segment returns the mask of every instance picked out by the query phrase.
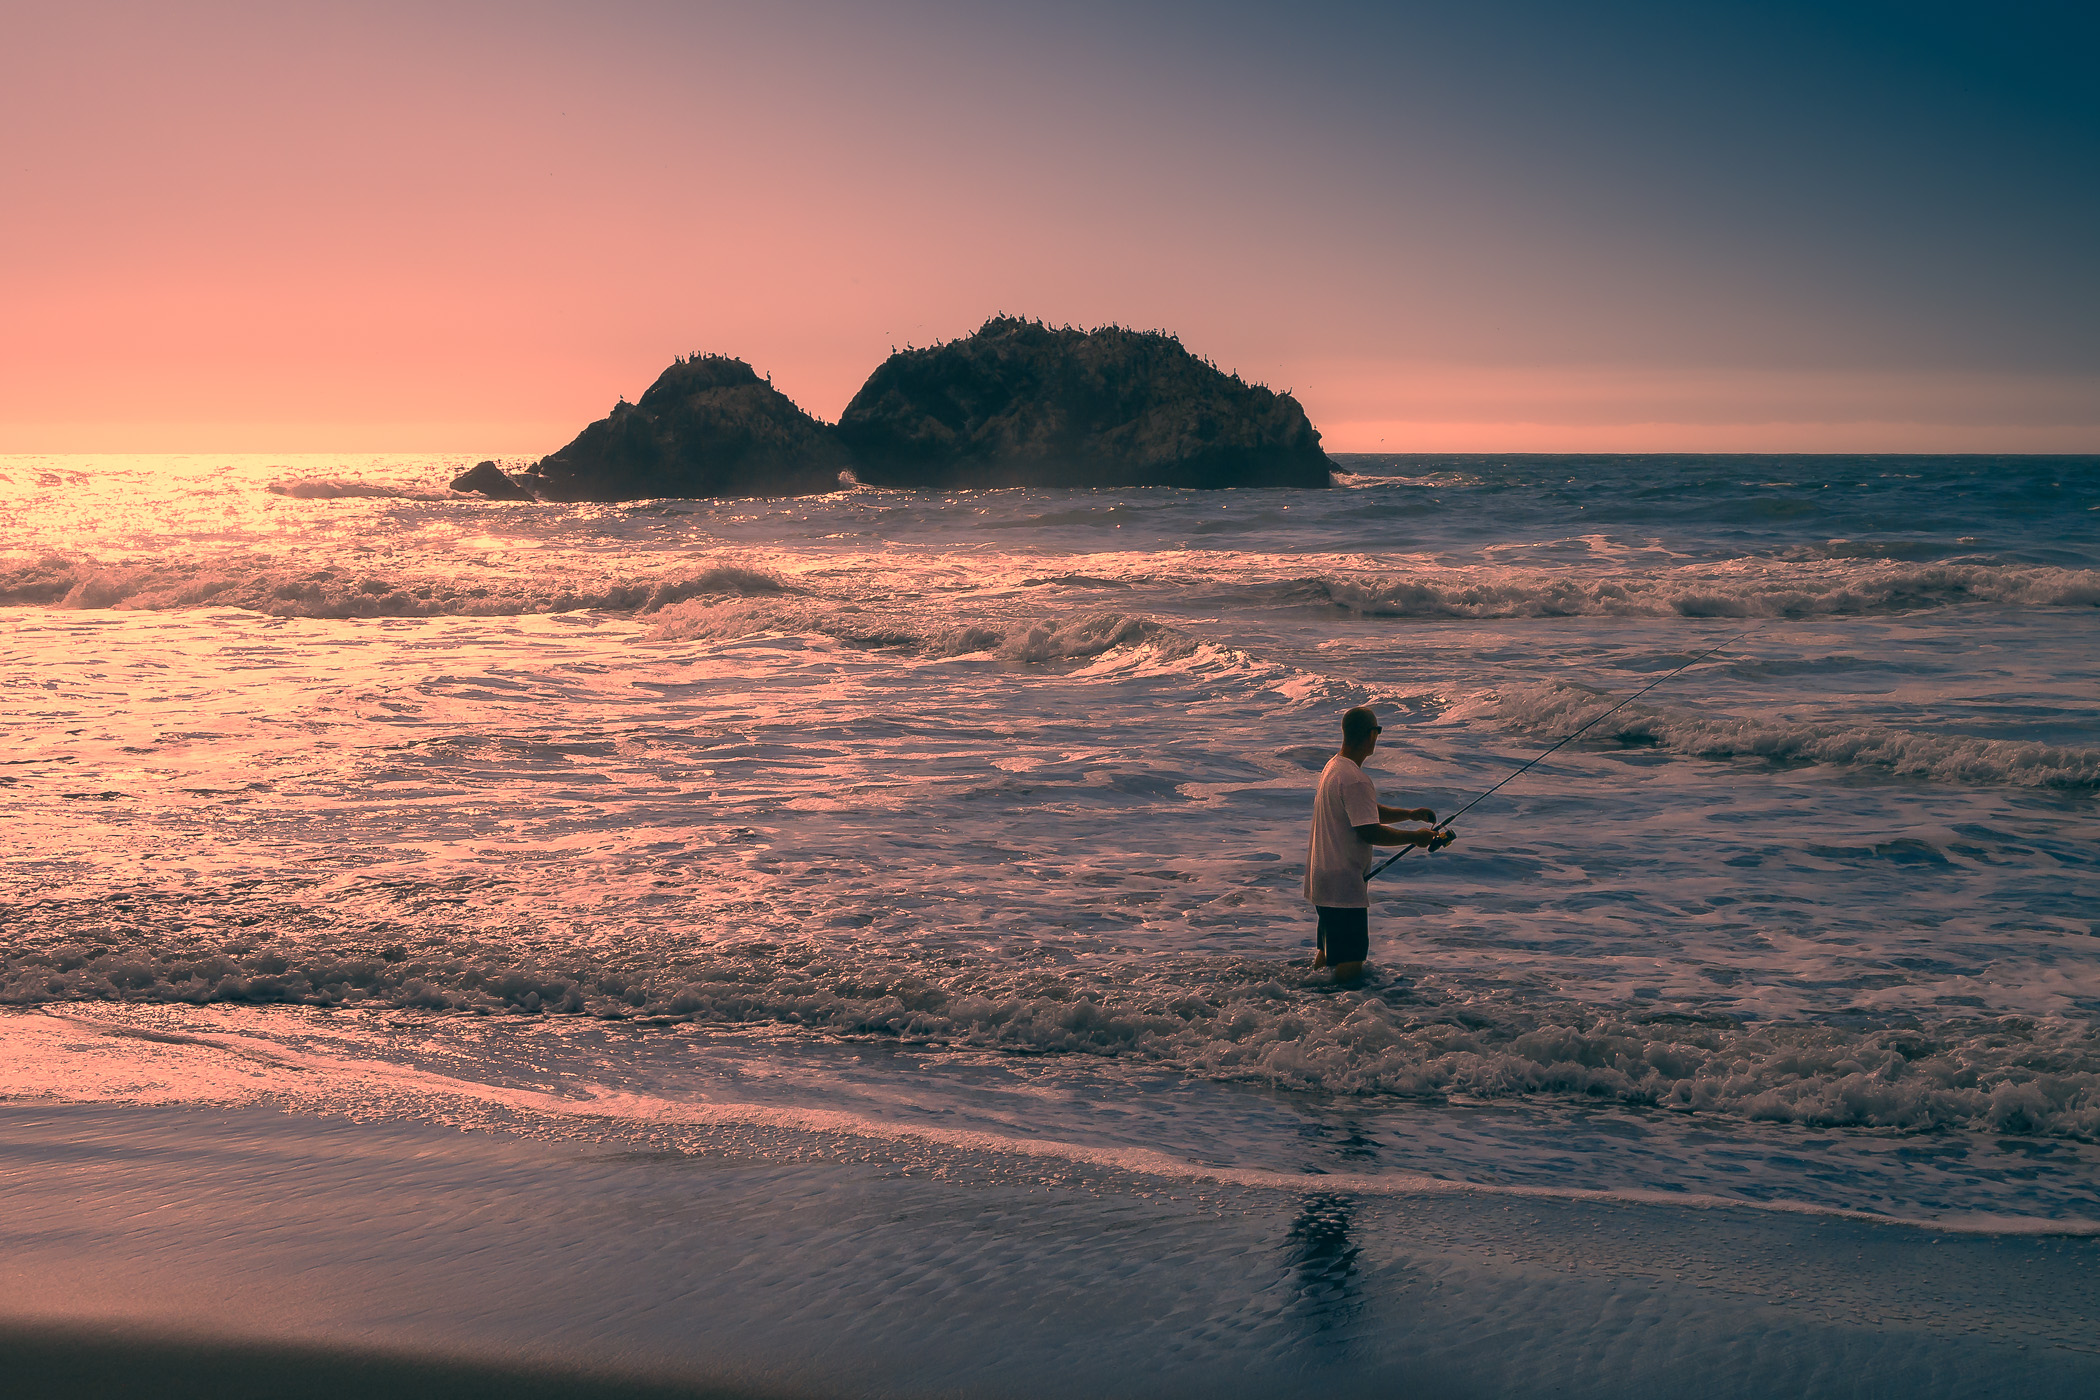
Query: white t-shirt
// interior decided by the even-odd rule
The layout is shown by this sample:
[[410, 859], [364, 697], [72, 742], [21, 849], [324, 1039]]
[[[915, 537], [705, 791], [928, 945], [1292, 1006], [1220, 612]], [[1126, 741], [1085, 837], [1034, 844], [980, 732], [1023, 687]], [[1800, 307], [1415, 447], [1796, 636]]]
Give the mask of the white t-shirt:
[[1379, 823], [1376, 787], [1357, 762], [1337, 753], [1322, 771], [1314, 800], [1304, 891], [1305, 898], [1317, 907], [1367, 908], [1369, 902], [1365, 875], [1373, 856], [1373, 847], [1354, 832], [1357, 825]]

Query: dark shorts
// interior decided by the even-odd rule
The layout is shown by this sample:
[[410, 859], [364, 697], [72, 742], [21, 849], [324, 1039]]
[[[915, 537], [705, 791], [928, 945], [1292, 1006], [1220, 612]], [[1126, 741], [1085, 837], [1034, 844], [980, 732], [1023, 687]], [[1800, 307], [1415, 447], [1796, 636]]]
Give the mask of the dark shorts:
[[1368, 954], [1368, 910], [1364, 908], [1348, 908], [1316, 906], [1317, 919], [1316, 946], [1325, 953], [1328, 965], [1366, 961]]

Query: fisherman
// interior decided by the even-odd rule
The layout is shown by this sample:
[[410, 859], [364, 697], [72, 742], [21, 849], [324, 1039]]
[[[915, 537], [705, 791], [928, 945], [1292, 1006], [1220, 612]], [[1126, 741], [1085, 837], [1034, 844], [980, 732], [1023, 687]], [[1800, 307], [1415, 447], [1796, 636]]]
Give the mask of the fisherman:
[[1368, 954], [1368, 894], [1366, 875], [1376, 846], [1418, 846], [1433, 852], [1455, 839], [1455, 833], [1429, 827], [1402, 829], [1384, 824], [1398, 821], [1435, 822], [1435, 812], [1428, 808], [1401, 809], [1380, 804], [1374, 784], [1361, 766], [1375, 749], [1381, 729], [1373, 709], [1358, 706], [1347, 711], [1342, 720], [1343, 744], [1321, 773], [1314, 801], [1304, 892], [1317, 914], [1315, 970], [1330, 966], [1337, 984], [1359, 977]]

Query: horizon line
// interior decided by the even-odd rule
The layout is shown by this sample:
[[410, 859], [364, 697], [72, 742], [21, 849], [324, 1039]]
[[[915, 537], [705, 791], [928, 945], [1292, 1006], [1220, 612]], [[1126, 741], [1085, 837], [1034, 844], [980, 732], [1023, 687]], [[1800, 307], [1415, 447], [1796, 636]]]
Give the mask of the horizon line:
[[[2100, 446], [2044, 449], [1978, 446], [1951, 448], [1884, 447], [1784, 447], [1756, 448], [1575, 446], [1565, 447], [1377, 447], [1323, 448], [1331, 458], [1569, 457], [1926, 458], [2100, 458]], [[187, 447], [162, 448], [86, 447], [13, 449], [0, 444], [0, 460], [28, 458], [134, 457], [374, 457], [387, 456], [473, 459], [505, 463], [537, 461], [553, 452], [492, 451], [452, 447], [382, 446], [235, 448]]]

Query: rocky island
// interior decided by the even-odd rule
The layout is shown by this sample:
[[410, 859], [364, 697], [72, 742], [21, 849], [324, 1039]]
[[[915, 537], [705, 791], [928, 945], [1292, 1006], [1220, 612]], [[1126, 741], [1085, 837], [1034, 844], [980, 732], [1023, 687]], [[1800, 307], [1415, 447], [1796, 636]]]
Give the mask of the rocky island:
[[872, 375], [843, 413], [838, 428], [860, 480], [871, 485], [926, 488], [1043, 487], [1327, 487], [1332, 466], [1302, 408], [1291, 396], [1248, 384], [1191, 354], [1172, 335], [1110, 327], [1089, 332], [1010, 317], [995, 317], [971, 336], [926, 349], [896, 352]]
[[[611, 501], [666, 497], [803, 495], [837, 490], [848, 459], [831, 428], [808, 415], [740, 359], [709, 355], [682, 358], [665, 370], [636, 403], [619, 402], [607, 417], [590, 424], [569, 444], [506, 481], [540, 499], [556, 501]], [[454, 490], [478, 490], [495, 482], [469, 483], [470, 473], [453, 482]]]
[[833, 428], [805, 413], [738, 358], [695, 356], [674, 362], [634, 405], [623, 401], [569, 444], [523, 472], [508, 474], [487, 462], [454, 480], [452, 489], [502, 499], [608, 501], [660, 497], [803, 495], [838, 490], [843, 470], [867, 485], [908, 489], [1027, 487], [1325, 488], [1332, 465], [1303, 409], [1291, 396], [1246, 383], [1189, 353], [1173, 335], [1111, 327], [1085, 332], [1001, 315], [961, 340], [894, 353], [872, 374]]

